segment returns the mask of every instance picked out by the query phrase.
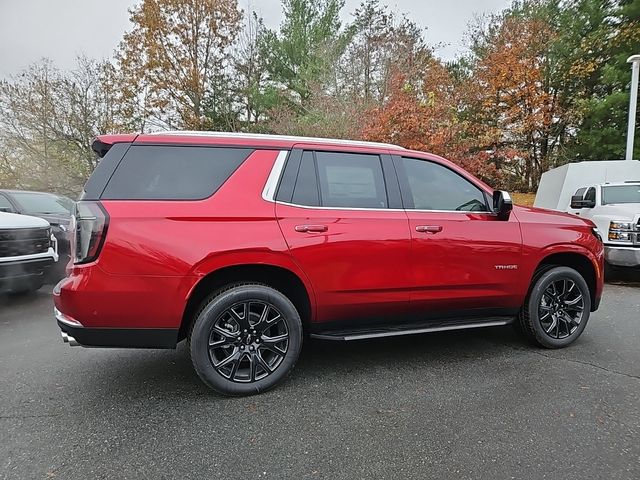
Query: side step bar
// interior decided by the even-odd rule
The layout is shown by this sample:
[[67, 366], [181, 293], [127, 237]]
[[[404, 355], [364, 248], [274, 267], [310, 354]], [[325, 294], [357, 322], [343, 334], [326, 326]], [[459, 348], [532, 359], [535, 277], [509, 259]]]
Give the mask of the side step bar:
[[430, 327], [412, 328], [400, 329], [402, 328], [390, 329], [384, 329], [336, 332], [331, 332], [311, 334], [310, 337], [316, 339], [339, 341], [349, 341], [369, 339], [400, 336], [436, 332], [459, 330], [487, 327], [502, 326], [512, 323], [514, 319], [502, 319], [499, 320], [465, 324], [447, 325], [434, 326]]

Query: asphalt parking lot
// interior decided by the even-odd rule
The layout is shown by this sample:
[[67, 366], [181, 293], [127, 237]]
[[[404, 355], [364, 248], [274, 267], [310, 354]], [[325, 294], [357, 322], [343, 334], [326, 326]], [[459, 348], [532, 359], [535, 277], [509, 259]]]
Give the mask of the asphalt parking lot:
[[0, 301], [0, 479], [176, 478], [245, 479], [469, 478], [640, 479], [640, 287], [616, 284], [607, 285], [601, 309], [593, 315], [584, 335], [572, 347], [557, 352], [527, 346], [510, 327], [342, 344], [315, 341], [307, 344], [292, 376], [280, 388], [253, 398], [223, 399], [205, 388], [193, 372], [184, 344], [174, 351], [144, 351], [71, 348], [62, 342], [51, 313], [52, 303], [46, 290], [25, 298]]

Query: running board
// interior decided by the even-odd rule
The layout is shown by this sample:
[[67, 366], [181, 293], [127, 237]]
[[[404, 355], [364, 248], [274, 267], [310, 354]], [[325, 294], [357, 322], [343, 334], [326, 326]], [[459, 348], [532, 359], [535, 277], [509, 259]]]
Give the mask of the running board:
[[355, 330], [342, 332], [341, 331], [311, 334], [310, 337], [316, 339], [338, 341], [349, 341], [369, 339], [399, 336], [446, 331], [461, 330], [486, 327], [503, 326], [513, 323], [513, 319], [504, 319], [500, 320], [463, 324], [445, 325], [417, 328], [394, 328], [370, 330]]

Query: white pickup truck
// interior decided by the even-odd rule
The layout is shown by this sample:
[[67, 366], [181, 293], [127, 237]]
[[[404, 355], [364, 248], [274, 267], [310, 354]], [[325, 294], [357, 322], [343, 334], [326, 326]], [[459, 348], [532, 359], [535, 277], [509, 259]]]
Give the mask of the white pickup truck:
[[0, 292], [21, 293], [36, 290], [42, 286], [45, 271], [58, 261], [57, 243], [49, 223], [43, 219], [30, 216], [7, 213], [0, 211]]
[[640, 181], [628, 181], [624, 182], [597, 184], [579, 188], [572, 196], [568, 212], [592, 220], [597, 226], [602, 236], [605, 247], [605, 258], [607, 263], [612, 266], [635, 267], [640, 268]]

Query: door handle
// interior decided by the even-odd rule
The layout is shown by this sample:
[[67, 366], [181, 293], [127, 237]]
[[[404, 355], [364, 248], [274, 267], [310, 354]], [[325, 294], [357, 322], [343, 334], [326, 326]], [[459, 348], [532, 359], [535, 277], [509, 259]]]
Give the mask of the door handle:
[[415, 231], [422, 233], [427, 233], [434, 234], [438, 233], [442, 231], [442, 226], [434, 225], [419, 225], [415, 227]]
[[296, 226], [295, 227], [295, 231], [298, 232], [326, 232], [329, 228], [325, 225], [298, 225]]

